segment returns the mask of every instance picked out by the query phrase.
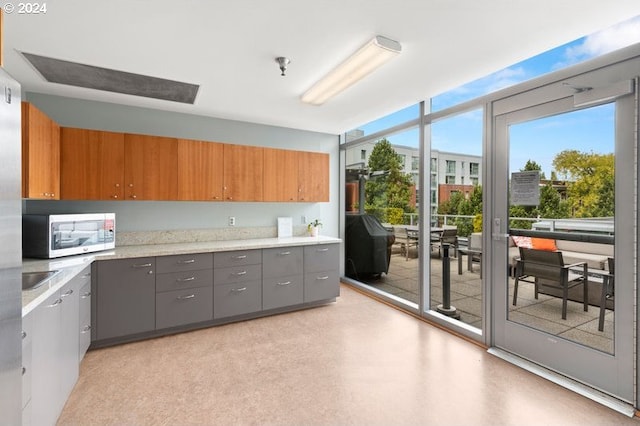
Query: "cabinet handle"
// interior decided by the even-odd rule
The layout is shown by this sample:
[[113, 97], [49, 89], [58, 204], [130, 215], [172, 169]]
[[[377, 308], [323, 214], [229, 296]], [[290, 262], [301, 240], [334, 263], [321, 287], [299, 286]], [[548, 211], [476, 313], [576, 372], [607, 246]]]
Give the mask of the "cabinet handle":
[[26, 372], [26, 367], [22, 366], [22, 375], [24, 376]]
[[194, 281], [196, 279], [195, 276], [190, 276], [192, 277], [184, 278], [179, 278], [175, 280], [178, 282], [185, 282]]
[[80, 297], [84, 299], [85, 298], [87, 298], [91, 296], [91, 292], [87, 292], [85, 293]]
[[286, 286], [291, 284], [291, 281], [286, 281], [288, 282], [278, 282], [277, 285], [280, 286]]
[[245, 270], [243, 271], [241, 271], [234, 274], [237, 276], [242, 276], [247, 274], [247, 271]]
[[90, 278], [91, 276], [91, 274], [89, 273], [84, 275], [83, 274], [82, 278]]
[[238, 260], [245, 259], [248, 257], [246, 255], [237, 255], [239, 256], [235, 256], [232, 258]]
[[320, 277], [317, 277], [316, 280], [328, 280], [329, 278], [329, 276], [324, 276]]
[[143, 264], [133, 264], [132, 267], [135, 268], [143, 268], [150, 267], [153, 265], [150, 263], [147, 263]]
[[176, 263], [181, 264], [190, 264], [195, 263], [195, 259], [188, 259], [190, 260], [185, 260], [179, 261]]
[[136, 195], [132, 195], [131, 197], [132, 199], [136, 199], [138, 197]]
[[183, 296], [179, 296], [175, 299], [178, 300], [185, 300], [195, 298], [195, 294], [191, 294], [189, 295]]
[[281, 252], [280, 255], [285, 256], [289, 255], [292, 253], [289, 251], [284, 251], [286, 252]]
[[51, 197], [55, 197], [55, 193], [51, 193], [50, 196]]
[[91, 329], [91, 325], [87, 325], [85, 326], [84, 326], [82, 331], [80, 332], [82, 333], [86, 333], [90, 331]]
[[247, 287], [244, 287], [236, 289], [231, 289], [232, 292], [239, 293], [243, 292], [247, 290]]
[[69, 290], [60, 296], [63, 298], [69, 296], [74, 293], [73, 289], [71, 289]]
[[113, 195], [112, 198], [117, 199], [118, 199], [118, 195]]
[[120, 184], [119, 183], [115, 183], [114, 186], [116, 187], [120, 187]]
[[326, 252], [330, 249], [326, 248], [319, 248], [315, 250], [318, 252]]
[[22, 339], [24, 339], [28, 336], [27, 335], [26, 331], [22, 331]]
[[55, 300], [53, 304], [49, 305], [46, 306], [48, 307], [55, 307], [61, 304], [64, 301], [60, 298], [59, 298]]
[[233, 197], [228, 197], [228, 200], [233, 200]]

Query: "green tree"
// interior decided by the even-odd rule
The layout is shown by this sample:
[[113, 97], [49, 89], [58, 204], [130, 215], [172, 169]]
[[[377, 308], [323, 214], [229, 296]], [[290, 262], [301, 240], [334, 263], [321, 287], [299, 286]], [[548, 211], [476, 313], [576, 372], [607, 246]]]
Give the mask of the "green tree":
[[587, 153], [574, 150], [565, 150], [556, 155], [553, 161], [554, 168], [567, 179], [571, 181], [567, 189], [569, 207], [575, 217], [605, 217], [614, 215], [614, 197], [615, 193], [614, 182], [614, 154], [599, 154], [591, 152]]
[[[367, 206], [367, 211], [383, 211], [388, 208], [398, 208], [407, 213], [412, 213], [415, 209], [410, 205], [411, 195], [411, 188], [413, 183], [410, 175], [403, 173], [401, 163], [400, 156], [396, 153], [391, 144], [387, 139], [382, 139], [376, 143], [369, 159], [368, 166], [371, 176], [365, 187], [365, 198]], [[385, 217], [382, 221], [387, 221]]]

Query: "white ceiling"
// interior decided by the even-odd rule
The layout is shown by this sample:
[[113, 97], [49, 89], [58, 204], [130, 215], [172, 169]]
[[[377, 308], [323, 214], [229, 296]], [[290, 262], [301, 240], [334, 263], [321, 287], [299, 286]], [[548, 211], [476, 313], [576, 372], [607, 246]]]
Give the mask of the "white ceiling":
[[[58, 95], [338, 134], [547, 50], [640, 14], [640, 0], [451, 0], [229, 0], [225, 1], [167, 0], [144, 1], [140, 0], [57, 0], [48, 2], [45, 14], [4, 14], [5, 69], [23, 84], [23, 90]], [[32, 68], [19, 51], [97, 66], [201, 85], [194, 106], [48, 83]], [[383, 35], [401, 42], [402, 54], [354, 86], [321, 106], [301, 104], [300, 95], [318, 79], [375, 35]], [[292, 58], [286, 77], [280, 77], [276, 56]]]

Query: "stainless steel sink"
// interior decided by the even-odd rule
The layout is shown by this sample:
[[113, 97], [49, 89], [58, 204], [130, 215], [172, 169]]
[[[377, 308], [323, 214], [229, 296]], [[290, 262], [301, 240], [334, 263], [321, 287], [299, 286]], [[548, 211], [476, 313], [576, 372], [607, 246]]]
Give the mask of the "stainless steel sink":
[[32, 290], [42, 285], [48, 279], [52, 277], [60, 271], [55, 270], [51, 271], [24, 272], [22, 272], [22, 290]]

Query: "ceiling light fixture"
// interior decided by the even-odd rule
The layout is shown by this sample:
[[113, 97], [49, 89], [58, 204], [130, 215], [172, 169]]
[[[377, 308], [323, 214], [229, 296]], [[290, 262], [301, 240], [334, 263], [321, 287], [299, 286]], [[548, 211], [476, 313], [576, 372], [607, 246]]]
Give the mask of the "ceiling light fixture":
[[285, 76], [285, 72], [287, 68], [287, 67], [290, 63], [291, 62], [289, 58], [285, 57], [277, 57], [276, 60], [276, 62], [278, 62], [280, 70], [281, 70], [281, 76]]
[[302, 95], [301, 101], [315, 105], [321, 105], [329, 99], [352, 85], [363, 78], [401, 52], [401, 46], [398, 42], [382, 36], [376, 36], [337, 67], [316, 83], [306, 92]]

